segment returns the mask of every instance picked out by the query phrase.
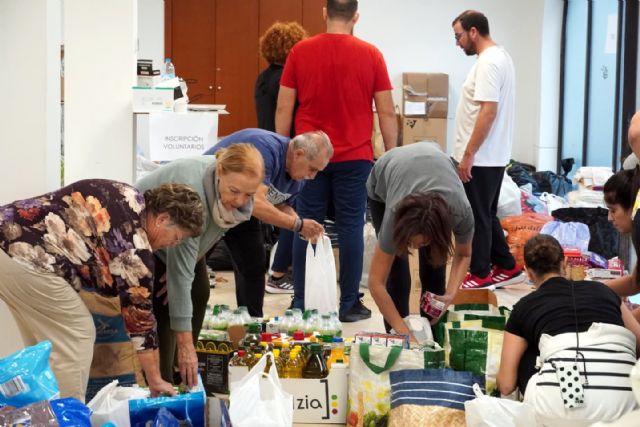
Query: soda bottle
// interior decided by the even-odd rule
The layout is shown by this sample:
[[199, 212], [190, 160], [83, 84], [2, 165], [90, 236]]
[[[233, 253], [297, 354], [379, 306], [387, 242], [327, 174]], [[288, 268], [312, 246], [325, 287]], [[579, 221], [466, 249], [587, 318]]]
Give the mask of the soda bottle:
[[319, 331], [320, 335], [329, 335], [333, 336], [334, 335], [334, 331], [333, 326], [331, 320], [331, 316], [328, 314], [322, 314], [319, 326]]
[[248, 311], [248, 308], [245, 306], [241, 306], [237, 308], [240, 310], [240, 311], [243, 322], [243, 324], [247, 324], [252, 323], [252, 319]]
[[281, 320], [279, 330], [282, 333], [288, 334], [290, 329], [293, 327], [294, 321], [293, 314], [292, 310], [287, 309], [285, 312], [284, 318]]
[[244, 324], [242, 316], [240, 309], [234, 309], [228, 321], [228, 327], [235, 326], [243, 326]]
[[322, 348], [320, 344], [311, 344], [310, 349], [310, 355], [303, 370], [302, 375], [303, 378], [317, 379], [324, 378], [328, 375], [328, 370], [324, 360], [322, 356]]
[[332, 326], [334, 330], [334, 336], [338, 336], [338, 337], [342, 336], [342, 325], [340, 321], [339, 320], [338, 313], [336, 312], [331, 312], [330, 315]]

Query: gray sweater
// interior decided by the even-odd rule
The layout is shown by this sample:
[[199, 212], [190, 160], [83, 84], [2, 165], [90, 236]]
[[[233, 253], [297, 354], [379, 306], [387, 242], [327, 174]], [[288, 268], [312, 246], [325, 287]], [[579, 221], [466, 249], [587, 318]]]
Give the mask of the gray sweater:
[[213, 202], [207, 199], [203, 183], [205, 172], [210, 165], [214, 164], [216, 160], [214, 156], [200, 156], [196, 157], [177, 160], [154, 171], [137, 182], [135, 186], [142, 191], [170, 182], [181, 183], [191, 186], [200, 196], [204, 205], [204, 218], [203, 233], [198, 237], [185, 239], [179, 244], [173, 247], [158, 250], [154, 253], [166, 263], [166, 275], [171, 329], [175, 331], [190, 331], [192, 312], [191, 289], [194, 276], [194, 270], [197, 260], [205, 255], [224, 234], [225, 229], [220, 227], [214, 222], [209, 213]]

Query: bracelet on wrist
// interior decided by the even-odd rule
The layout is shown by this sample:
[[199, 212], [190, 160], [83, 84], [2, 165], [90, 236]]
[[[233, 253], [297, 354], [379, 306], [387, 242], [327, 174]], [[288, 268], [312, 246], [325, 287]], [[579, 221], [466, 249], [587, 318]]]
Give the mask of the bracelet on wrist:
[[303, 221], [300, 217], [296, 217], [296, 220], [294, 224], [294, 232], [299, 233], [303, 228]]

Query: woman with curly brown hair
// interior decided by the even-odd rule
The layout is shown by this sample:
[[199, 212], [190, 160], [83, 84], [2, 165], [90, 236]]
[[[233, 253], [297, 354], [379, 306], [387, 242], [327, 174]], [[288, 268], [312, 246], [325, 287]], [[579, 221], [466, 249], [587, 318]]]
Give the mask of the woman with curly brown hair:
[[[291, 48], [298, 42], [307, 37], [306, 31], [297, 22], [276, 22], [268, 29], [260, 39], [260, 54], [270, 64], [258, 77], [255, 87], [255, 97], [258, 127], [270, 131], [275, 131], [275, 114], [279, 90], [280, 80], [285, 62]], [[290, 136], [294, 138], [295, 134], [292, 128]]]
[[[25, 345], [33, 345], [42, 340], [52, 341], [51, 363], [62, 397], [71, 396], [84, 401], [94, 349], [96, 325], [113, 329], [123, 323], [127, 346], [136, 350], [152, 395], [163, 393], [174, 394], [172, 385], [162, 380], [159, 367], [158, 338], [152, 303], [154, 263], [152, 250], [176, 245], [182, 239], [200, 235], [203, 224], [203, 205], [198, 193], [186, 185], [167, 183], [142, 192], [126, 184], [109, 180], [91, 179], [77, 182], [50, 193], [0, 206], [0, 297], [7, 305], [15, 318]], [[108, 320], [104, 312], [95, 312], [91, 307], [97, 304], [113, 309], [113, 320]], [[121, 375], [113, 371], [120, 368], [109, 365], [107, 374]]]
[[[416, 143], [387, 151], [375, 164], [367, 182], [367, 188], [373, 223], [378, 235], [378, 242], [373, 257], [369, 274], [369, 289], [384, 318], [387, 330], [393, 328], [396, 332], [411, 335], [403, 320], [409, 313], [409, 298], [411, 282], [407, 253], [412, 249], [418, 249], [420, 273], [422, 292], [429, 291], [436, 294], [436, 298], [445, 304], [444, 311], [452, 301], [469, 266], [474, 228], [473, 214], [452, 160], [434, 143]], [[448, 283], [445, 276], [445, 266], [450, 256], [453, 257]], [[423, 316], [428, 316], [421, 310]]]

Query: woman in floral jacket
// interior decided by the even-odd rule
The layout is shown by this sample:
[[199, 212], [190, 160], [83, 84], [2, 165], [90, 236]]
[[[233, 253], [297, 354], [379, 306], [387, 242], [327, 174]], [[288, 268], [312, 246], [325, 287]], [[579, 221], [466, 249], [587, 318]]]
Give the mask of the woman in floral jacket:
[[96, 298], [111, 299], [122, 315], [125, 329], [137, 353], [152, 394], [173, 393], [172, 386], [162, 380], [159, 372], [156, 321], [152, 311], [153, 277], [154, 266], [152, 250], [174, 245], [184, 238], [200, 235], [203, 222], [203, 207], [199, 195], [188, 186], [179, 184], [164, 184], [142, 193], [127, 184], [107, 180], [92, 179], [77, 182], [53, 192], [0, 207], [0, 296], [13, 314], [26, 346], [47, 339], [52, 342], [52, 368], [57, 378], [62, 396], [72, 396], [84, 401], [92, 359], [96, 330], [87, 302]]

